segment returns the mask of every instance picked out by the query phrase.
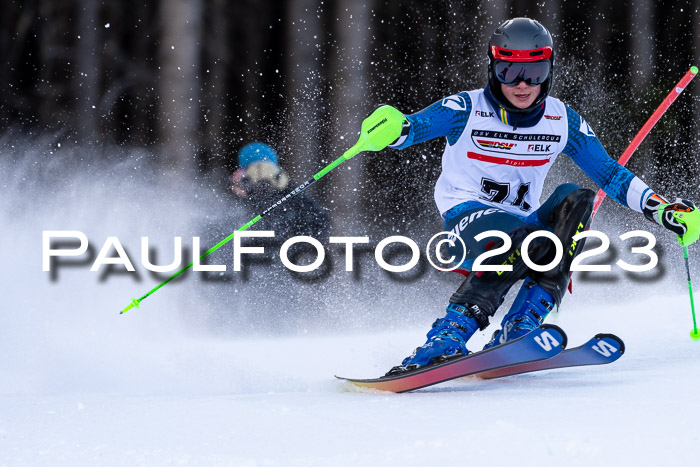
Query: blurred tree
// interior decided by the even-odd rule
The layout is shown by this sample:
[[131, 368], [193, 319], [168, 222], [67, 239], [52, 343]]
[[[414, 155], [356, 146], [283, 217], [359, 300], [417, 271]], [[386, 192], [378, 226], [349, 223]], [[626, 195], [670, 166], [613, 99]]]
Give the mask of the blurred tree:
[[36, 31], [33, 27], [35, 19], [38, 15], [37, 6], [32, 4], [24, 5], [10, 4], [0, 17], [0, 113], [6, 126], [17, 121], [25, 121], [27, 117], [31, 117], [31, 112], [35, 110], [36, 103], [32, 101], [32, 93], [27, 91], [27, 82], [22, 75], [25, 67], [36, 69], [35, 60], [31, 61], [30, 57], [38, 55], [37, 50]]
[[160, 163], [168, 177], [181, 178], [192, 177], [196, 168], [196, 152], [199, 146], [198, 140], [201, 118], [200, 105], [199, 46], [202, 40], [202, 0], [171, 0], [161, 3], [162, 35], [159, 46], [159, 59], [161, 63], [161, 71], [158, 81], [160, 112], [160, 140], [161, 146]]
[[240, 82], [241, 89], [238, 95], [242, 108], [243, 119], [245, 126], [241, 128], [243, 144], [254, 140], [263, 139], [262, 128], [270, 122], [264, 121], [264, 116], [268, 107], [273, 106], [266, 88], [266, 83], [270, 81], [271, 76], [266, 75], [268, 59], [266, 52], [272, 33], [266, 23], [272, 20], [270, 13], [272, 7], [271, 3], [249, 0], [245, 0], [237, 3], [237, 11], [234, 20], [237, 27], [237, 33], [236, 40], [227, 44], [230, 53], [234, 53], [237, 59], [244, 61], [239, 68], [242, 78]]
[[[204, 62], [202, 67], [203, 71], [203, 90], [204, 122], [203, 143], [209, 153], [209, 157], [213, 160], [218, 159], [217, 155], [227, 158], [228, 154], [234, 150], [227, 142], [225, 136], [228, 130], [226, 115], [232, 105], [229, 84], [233, 77], [235, 66], [233, 54], [230, 53], [233, 24], [223, 12], [228, 2], [224, 0], [211, 0], [205, 9], [204, 20], [205, 24], [202, 55]], [[233, 167], [228, 167], [230, 172]], [[210, 164], [206, 168], [211, 169]]]
[[100, 82], [101, 64], [99, 59], [101, 55], [100, 49], [101, 39], [98, 31], [99, 11], [99, 4], [93, 0], [79, 0], [77, 4], [78, 16], [77, 39], [75, 55], [76, 66], [74, 74], [72, 95], [76, 98], [76, 108], [74, 125], [77, 141], [82, 144], [93, 144], [98, 136], [99, 120], [98, 105], [100, 98]]
[[[7, 131], [51, 133], [57, 141], [151, 146], [156, 149], [164, 166], [188, 178], [198, 170], [235, 169], [235, 154], [245, 143], [261, 139], [280, 149], [284, 167], [296, 178], [305, 178], [354, 143], [361, 119], [380, 103], [389, 102], [410, 113], [449, 93], [483, 86], [486, 73], [484, 47], [496, 24], [510, 16], [529, 16], [540, 20], [556, 35], [558, 60], [554, 94], [581, 111], [596, 129], [611, 154], [619, 154], [665, 94], [690, 65], [700, 63], [700, 0], [633, 0], [629, 2], [541, 0], [506, 0], [325, 2], [321, 0], [259, 1], [194, 0], [103, 2], [87, 0], [7, 0], [0, 22], [0, 115]], [[373, 163], [384, 155], [363, 155], [319, 186], [344, 222], [383, 209], [387, 218], [396, 213], [422, 215], [438, 168], [442, 142], [435, 141], [403, 153], [400, 165], [394, 158]], [[631, 162], [663, 177], [661, 169], [693, 161], [699, 145], [700, 85], [694, 82], [667, 114]], [[102, 157], [122, 158], [126, 151], [95, 151]]]
[[288, 152], [282, 155], [282, 164], [294, 179], [307, 179], [319, 170], [322, 151], [322, 118], [324, 68], [323, 45], [325, 38], [324, 32], [323, 1], [317, 0], [289, 0], [288, 5], [288, 15], [286, 23], [285, 40], [287, 51], [285, 55], [285, 79], [287, 114], [287, 121], [285, 126]]
[[101, 56], [101, 95], [99, 110], [103, 145], [122, 144], [139, 147], [151, 145], [157, 141], [156, 122], [156, 111], [157, 97], [156, 84], [159, 64], [157, 58], [158, 54], [157, 39], [159, 34], [157, 5], [134, 1], [130, 9], [119, 3], [105, 3], [101, 9], [101, 19], [98, 24], [102, 39], [95, 52]]
[[73, 57], [71, 48], [75, 39], [72, 29], [74, 14], [74, 5], [67, 1], [58, 1], [38, 0], [38, 17], [35, 26], [39, 39], [39, 57], [37, 67], [33, 69], [26, 69], [21, 79], [33, 81], [35, 87], [30, 91], [36, 93], [38, 105], [30, 110], [38, 119], [37, 123], [50, 131], [75, 131], [74, 113], [75, 105], [70, 88], [70, 83], [73, 76]]
[[[374, 6], [374, 0], [367, 0], [363, 2], [343, 2], [335, 3], [333, 30], [335, 41], [334, 53], [331, 61], [333, 88], [333, 106], [335, 117], [333, 123], [333, 133], [344, 139], [336, 141], [335, 154], [340, 155], [346, 149], [353, 145], [357, 139], [362, 119], [372, 110], [375, 104], [367, 99], [367, 92], [371, 84], [369, 63], [374, 45], [371, 17]], [[334, 216], [333, 220], [336, 231], [349, 234], [364, 212], [362, 187], [365, 175], [365, 165], [369, 156], [355, 158], [352, 163], [340, 167], [331, 180], [334, 187], [332, 195]]]
[[642, 88], [647, 84], [652, 75], [653, 68], [655, 67], [653, 34], [655, 14], [654, 15], [655, 2], [651, 0], [632, 0], [630, 5], [632, 10], [629, 16], [630, 22], [630, 39], [631, 83], [634, 88]]

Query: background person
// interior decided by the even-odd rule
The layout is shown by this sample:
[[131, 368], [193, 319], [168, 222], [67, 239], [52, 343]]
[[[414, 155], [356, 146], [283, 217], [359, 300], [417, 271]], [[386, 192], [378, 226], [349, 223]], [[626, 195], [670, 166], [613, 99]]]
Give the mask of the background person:
[[[239, 151], [238, 158], [240, 168], [233, 173], [231, 188], [234, 194], [241, 200], [252, 217], [259, 214], [289, 193], [296, 185], [291, 184], [288, 175], [279, 167], [278, 156], [274, 149], [265, 143], [255, 142], [245, 146]], [[265, 229], [275, 231], [275, 238], [282, 241], [295, 236], [303, 235], [310, 236], [324, 243], [329, 237], [331, 222], [327, 209], [320, 204], [306, 192], [301, 192], [287, 200], [261, 221]]]

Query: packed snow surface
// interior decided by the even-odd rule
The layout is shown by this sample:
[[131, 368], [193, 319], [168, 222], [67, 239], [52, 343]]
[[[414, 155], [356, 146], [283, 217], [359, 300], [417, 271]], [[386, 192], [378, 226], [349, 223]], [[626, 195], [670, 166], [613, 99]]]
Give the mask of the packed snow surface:
[[[590, 465], [692, 465], [700, 435], [696, 418], [700, 377], [699, 344], [687, 338], [687, 297], [647, 298], [592, 309], [573, 307], [552, 321], [566, 329], [572, 346], [600, 331], [615, 332], [626, 341], [627, 353], [617, 362], [607, 366], [556, 370], [489, 381], [465, 378], [404, 395], [362, 390], [334, 379], [334, 374], [369, 378], [383, 373], [422, 341], [425, 329], [409, 329], [399, 332], [241, 339], [203, 339], [174, 334], [144, 340], [127, 338], [122, 322], [115, 325], [114, 333], [76, 333], [32, 353], [46, 330], [36, 330], [36, 341], [23, 341], [23, 359], [15, 362], [4, 348], [0, 405], [0, 465], [284, 465], [433, 465], [449, 462], [493, 462], [497, 465]], [[113, 318], [137, 327], [142, 314]]]
[[[120, 309], [158, 283], [142, 271], [141, 282], [126, 274], [90, 273], [90, 262], [60, 267], [55, 278], [41, 269], [42, 230], [80, 230], [88, 236], [96, 254], [108, 236], [118, 236], [138, 264], [140, 235], [161, 243], [161, 262], [170, 261], [172, 235], [194, 235], [177, 222], [204, 208], [169, 205], [170, 186], [158, 192], [132, 184], [129, 177], [54, 177], [49, 162], [4, 171], [0, 181], [11, 196], [0, 210], [2, 259], [3, 310], [0, 314], [0, 465], [116, 465], [333, 466], [382, 465], [692, 465], [697, 461], [700, 370], [700, 344], [688, 338], [692, 323], [680, 248], [667, 245], [662, 280], [635, 281], [616, 268], [613, 279], [591, 284], [574, 276], [574, 294], [566, 297], [561, 311], [547, 319], [567, 331], [571, 348], [600, 332], [615, 333], [626, 342], [626, 355], [611, 365], [550, 371], [486, 381], [467, 377], [402, 395], [357, 389], [333, 376], [376, 377], [390, 369], [424, 341], [427, 330], [461, 280], [453, 274], [447, 282], [429, 277], [413, 282], [391, 281], [371, 267], [359, 281], [338, 267], [330, 278], [315, 284], [289, 284], [256, 268], [249, 283], [207, 285], [192, 279], [170, 284], [148, 298], [140, 307], [120, 316]], [[471, 345], [477, 349], [487, 341], [493, 327], [475, 336]], [[34, 173], [37, 166], [49, 170], [45, 179]], [[627, 231], [640, 225], [617, 225]]]

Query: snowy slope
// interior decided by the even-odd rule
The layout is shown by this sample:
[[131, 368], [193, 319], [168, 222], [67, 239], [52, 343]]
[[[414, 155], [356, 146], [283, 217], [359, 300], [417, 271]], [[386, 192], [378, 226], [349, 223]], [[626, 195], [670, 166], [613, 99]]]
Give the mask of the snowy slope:
[[[621, 307], [570, 310], [555, 321], [569, 331], [572, 345], [601, 330], [616, 332], [625, 338], [628, 353], [612, 366], [562, 370], [483, 382], [469, 378], [402, 395], [357, 390], [333, 379], [332, 375], [374, 376], [396, 363], [422, 339], [423, 329], [392, 333], [226, 340], [166, 339], [139, 345], [139, 357], [126, 348], [123, 354], [86, 355], [69, 349], [62, 355], [45, 355], [39, 384], [22, 392], [6, 387], [0, 400], [0, 465], [167, 465], [179, 463], [203, 465], [419, 465], [496, 459], [496, 465], [505, 465], [509, 456], [517, 456], [517, 465], [566, 464], [691, 465], [700, 434], [692, 413], [698, 409], [697, 389], [700, 378], [699, 348], [684, 331], [685, 312], [667, 311], [668, 324], [655, 326], [654, 307], [685, 307], [684, 296], [668, 301], [656, 298], [633, 302]], [[12, 372], [3, 374], [5, 384], [17, 377]]]
[[[434, 281], [431, 276], [411, 283], [391, 282], [370, 270], [357, 282], [338, 272], [336, 279], [309, 286], [278, 287], [274, 277], [258, 277], [251, 283], [218, 286], [216, 300], [201, 292], [208, 289], [192, 278], [159, 290], [138, 310], [117, 314], [132, 298], [158, 284], [146, 275], [140, 282], [125, 274], [102, 279], [85, 265], [61, 269], [56, 280], [41, 270], [41, 230], [83, 230], [98, 248], [109, 234], [127, 241], [138, 262], [138, 237], [149, 234], [154, 240], [191, 232], [169, 213], [197, 211], [187, 204], [174, 207], [153, 188], [134, 185], [118, 170], [118, 177], [41, 178], [29, 164], [0, 172], [6, 192], [18, 194], [0, 209], [3, 301], [0, 317], [0, 465], [210, 465], [255, 466], [458, 465], [486, 463], [492, 465], [693, 465], [700, 436], [694, 417], [699, 407], [700, 343], [689, 340], [690, 312], [680, 252], [667, 244], [663, 280], [636, 281], [618, 271], [616, 280], [597, 284], [575, 279], [574, 295], [566, 297], [562, 311], [547, 320], [565, 328], [573, 347], [597, 332], [613, 332], [624, 339], [628, 352], [617, 362], [608, 366], [560, 370], [489, 381], [465, 379], [402, 395], [359, 391], [332, 376], [371, 377], [382, 374], [425, 340], [423, 335], [460, 279]], [[295, 304], [283, 313], [264, 300], [276, 298]], [[475, 347], [486, 342], [491, 329], [474, 337]], [[267, 297], [248, 292], [258, 284], [268, 291]], [[317, 305], [311, 312], [299, 304]]]

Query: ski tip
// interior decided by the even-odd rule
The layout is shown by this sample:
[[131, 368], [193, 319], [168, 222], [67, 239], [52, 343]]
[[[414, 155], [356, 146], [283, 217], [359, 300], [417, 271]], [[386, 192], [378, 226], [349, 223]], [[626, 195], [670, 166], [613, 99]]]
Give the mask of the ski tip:
[[359, 384], [374, 383], [386, 381], [387, 379], [383, 377], [367, 379], [357, 378], [341, 377], [343, 376], [334, 375], [338, 380], [347, 382], [355, 384]]
[[625, 350], [625, 345], [621, 338], [613, 334], [607, 333], [599, 333], [594, 336], [595, 339], [603, 339], [607, 338], [612, 340], [616, 342], [618, 345], [618, 350], [621, 355], [624, 354]]
[[354, 378], [344, 377], [336, 375], [334, 375], [336, 379], [340, 380], [341, 381], [350, 383], [355, 384], [372, 383], [382, 381], [383, 378], [376, 378], [368, 379]]

